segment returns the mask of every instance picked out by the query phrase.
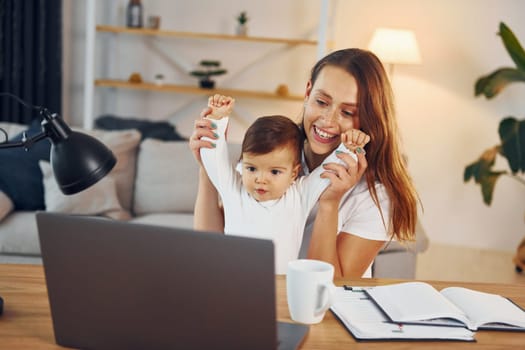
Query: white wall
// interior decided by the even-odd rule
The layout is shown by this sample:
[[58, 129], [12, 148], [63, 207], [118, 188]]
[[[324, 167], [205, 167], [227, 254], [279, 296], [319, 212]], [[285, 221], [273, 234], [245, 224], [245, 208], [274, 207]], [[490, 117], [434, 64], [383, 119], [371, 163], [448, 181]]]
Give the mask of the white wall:
[[[472, 183], [464, 184], [462, 179], [464, 167], [478, 157], [483, 150], [498, 143], [497, 126], [502, 117], [513, 115], [523, 119], [525, 112], [525, 84], [512, 86], [495, 99], [474, 98], [474, 83], [477, 78], [505, 65], [513, 65], [497, 34], [500, 20], [505, 22], [525, 44], [525, 23], [523, 17], [525, 2], [508, 0], [502, 1], [487, 0], [437, 1], [403, 0], [394, 1], [374, 0], [362, 5], [362, 1], [340, 1], [337, 20], [336, 39], [338, 47], [366, 47], [374, 28], [381, 26], [411, 29], [415, 31], [423, 58], [423, 64], [418, 66], [396, 66], [393, 78], [400, 127], [409, 159], [409, 167], [424, 206], [422, 221], [433, 241], [471, 246], [513, 250], [525, 235], [525, 187], [509, 178], [501, 178], [496, 186], [492, 206], [488, 207], [483, 204], [479, 186]], [[503, 170], [506, 164], [501, 161]]]
[[[423, 58], [423, 64], [416, 66], [396, 66], [393, 77], [399, 120], [410, 169], [424, 207], [422, 221], [432, 241], [467, 246], [513, 250], [525, 235], [525, 187], [508, 178], [501, 178], [496, 186], [492, 207], [483, 205], [479, 186], [463, 182], [463, 168], [478, 157], [483, 150], [498, 143], [497, 125], [504, 116], [513, 115], [523, 119], [525, 110], [525, 84], [516, 84], [491, 101], [474, 97], [474, 83], [477, 78], [503, 65], [513, 65], [496, 33], [500, 21], [506, 22], [525, 45], [525, 2], [518, 0], [447, 0], [441, 1], [419, 0], [340, 0], [333, 3], [337, 12], [333, 22], [333, 37], [337, 49], [352, 46], [366, 48], [374, 29], [379, 26], [407, 28], [415, 31]], [[217, 1], [196, 0], [192, 1], [142, 0], [147, 14], [161, 14], [163, 29], [229, 33], [234, 31], [234, 17], [240, 10], [247, 10], [250, 17], [250, 34], [264, 36], [303, 37], [316, 28], [320, 1], [314, 0]], [[141, 40], [134, 37], [120, 36], [106, 43], [113, 56], [103, 58], [98, 51], [98, 62], [108, 61], [110, 73], [124, 79], [135, 69], [149, 77], [158, 72], [166, 73], [171, 80], [186, 84], [197, 82], [175, 66], [174, 57], [190, 70], [200, 58], [220, 58], [233, 76], [244, 61], [275, 48], [271, 45], [174, 39]], [[147, 116], [154, 119], [171, 118], [183, 134], [190, 135], [193, 120], [205, 101], [205, 97], [97, 89], [96, 113], [115, 113], [126, 116]], [[219, 85], [231, 87], [273, 91], [279, 83], [287, 83], [293, 93], [301, 94], [316, 54], [315, 48], [301, 47], [273, 55], [264, 61], [234, 78], [219, 77]], [[77, 124], [81, 123], [82, 100], [81, 89], [83, 70], [83, 2], [70, 1], [71, 15], [70, 43], [64, 44], [71, 60], [66, 88], [69, 96], [63, 113]], [[301, 103], [247, 99], [238, 102], [238, 110], [249, 122], [256, 115], [279, 113], [294, 116], [298, 115]], [[122, 13], [126, 0], [110, 2], [97, 1], [99, 23], [113, 24], [123, 20]], [[232, 127], [234, 139], [240, 139], [245, 126], [239, 122]], [[103, 12], [104, 2], [115, 6], [113, 10]], [[105, 39], [99, 40], [103, 34], [98, 36], [97, 43], [99, 50]], [[113, 57], [122, 56], [118, 68]], [[164, 52], [167, 56], [157, 55], [158, 51]]]

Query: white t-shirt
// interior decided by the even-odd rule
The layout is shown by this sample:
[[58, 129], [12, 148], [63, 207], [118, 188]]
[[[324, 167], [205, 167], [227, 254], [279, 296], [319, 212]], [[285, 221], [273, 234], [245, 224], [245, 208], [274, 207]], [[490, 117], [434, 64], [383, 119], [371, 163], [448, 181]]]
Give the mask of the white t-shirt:
[[[375, 185], [379, 202], [385, 222], [384, 224], [379, 210], [373, 200], [368, 188], [364, 175], [357, 184], [344, 195], [339, 206], [338, 221], [338, 234], [352, 234], [359, 237], [371, 240], [387, 241], [391, 238], [388, 232], [388, 220], [390, 212], [390, 200], [382, 183], [376, 182]], [[317, 202], [307, 220], [300, 255], [301, 259], [306, 257], [311, 237], [314, 222], [317, 214], [318, 207]], [[365, 272], [362, 277], [371, 277], [371, 264]], [[308, 168], [303, 156], [303, 172], [308, 175]]]
[[[227, 144], [225, 140], [225, 132], [228, 122], [228, 117], [213, 121], [218, 125], [216, 131], [219, 136], [214, 149], [201, 148], [201, 158], [208, 175], [221, 197], [224, 209], [225, 224], [224, 233], [272, 240], [275, 248], [275, 268], [277, 274], [285, 274], [288, 262], [297, 259], [303, 238], [305, 224], [310, 211], [317, 201], [320, 195], [329, 184], [329, 180], [320, 178], [320, 174], [325, 170], [320, 166], [308, 176], [300, 177], [292, 184], [281, 198], [275, 200], [260, 202], [256, 201], [243, 187], [240, 175], [229, 161]], [[335, 155], [335, 150], [326, 160], [326, 162], [336, 162], [340, 161]], [[338, 150], [349, 152], [342, 144]]]

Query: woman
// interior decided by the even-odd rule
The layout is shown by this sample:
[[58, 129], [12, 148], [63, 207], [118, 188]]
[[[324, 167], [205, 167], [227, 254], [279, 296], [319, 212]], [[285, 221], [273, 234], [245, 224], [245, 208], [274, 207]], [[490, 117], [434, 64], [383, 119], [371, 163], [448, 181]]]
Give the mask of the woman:
[[[341, 143], [342, 133], [352, 139], [352, 133], [360, 130], [370, 137], [370, 142], [357, 152], [358, 162], [346, 154], [338, 155], [348, 166], [333, 163], [325, 165], [325, 176], [332, 182], [319, 199], [318, 205], [310, 215], [310, 224], [307, 223], [303, 245], [307, 249], [306, 257], [326, 261], [334, 265], [336, 277], [370, 277], [373, 260], [386, 241], [392, 238], [401, 241], [414, 240], [417, 214], [417, 195], [409, 177], [401, 155], [397, 127], [394, 115], [392, 91], [385, 71], [380, 61], [371, 52], [359, 49], [344, 49], [329, 54], [315, 64], [306, 87], [302, 124], [306, 139], [304, 147], [303, 172], [308, 173], [319, 165]], [[195, 229], [222, 231], [224, 226], [216, 191], [201, 168], [198, 194], [195, 207]], [[190, 139], [190, 147], [198, 159], [200, 147], [214, 147], [209, 141], [200, 141], [203, 136], [214, 138], [213, 126], [208, 120], [200, 119], [195, 124], [194, 132]], [[204, 110], [201, 116], [208, 114], [210, 110]]]

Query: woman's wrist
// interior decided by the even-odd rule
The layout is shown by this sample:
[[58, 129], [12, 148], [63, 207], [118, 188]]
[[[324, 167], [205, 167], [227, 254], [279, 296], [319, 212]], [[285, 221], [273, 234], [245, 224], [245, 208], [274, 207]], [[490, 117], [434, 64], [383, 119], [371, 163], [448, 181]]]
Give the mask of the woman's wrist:
[[325, 210], [329, 211], [333, 210], [338, 211], [339, 207], [340, 200], [335, 199], [331, 198], [327, 199], [320, 198], [318, 202], [318, 210]]

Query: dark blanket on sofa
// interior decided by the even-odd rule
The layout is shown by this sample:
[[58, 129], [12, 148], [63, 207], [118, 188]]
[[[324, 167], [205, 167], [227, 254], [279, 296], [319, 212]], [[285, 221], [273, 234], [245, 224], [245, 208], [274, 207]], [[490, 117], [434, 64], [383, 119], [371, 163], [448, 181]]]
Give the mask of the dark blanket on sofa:
[[167, 141], [183, 141], [188, 139], [179, 134], [176, 130], [176, 127], [171, 123], [164, 121], [152, 121], [134, 118], [119, 117], [112, 115], [104, 115], [99, 117], [95, 121], [95, 127], [100, 129], [109, 130], [115, 130], [136, 129], [140, 131], [142, 135], [142, 139], [151, 138]]
[[[50, 152], [51, 144], [49, 140], [45, 139], [32, 145], [28, 150], [21, 148], [9, 148], [0, 150], [0, 191], [2, 191], [10, 198], [14, 205], [15, 210], [45, 210], [44, 191], [42, 180], [42, 173], [39, 166], [39, 160], [50, 161]], [[26, 131], [27, 137], [30, 137], [41, 132], [40, 121], [34, 121]], [[22, 137], [22, 132], [9, 140], [11, 141], [20, 141]]]

